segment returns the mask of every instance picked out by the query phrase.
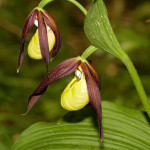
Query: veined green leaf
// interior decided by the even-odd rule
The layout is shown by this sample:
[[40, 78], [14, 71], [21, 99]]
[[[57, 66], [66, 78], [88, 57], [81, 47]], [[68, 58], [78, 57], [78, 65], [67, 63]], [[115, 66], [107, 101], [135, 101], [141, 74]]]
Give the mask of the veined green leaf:
[[143, 113], [139, 111], [126, 108], [117, 105], [109, 102], [104, 101], [102, 104], [104, 136], [102, 144], [100, 141], [98, 123], [97, 118], [91, 107], [88, 107], [79, 111], [67, 113], [61, 120], [55, 123], [47, 123], [43, 122], [37, 123], [33, 125], [24, 131], [20, 136], [14, 145], [13, 144], [12, 150], [49, 150], [51, 149], [56, 150], [60, 149], [65, 150], [92, 150], [90, 149], [99, 150], [107, 150], [111, 149], [120, 150], [146, 150], [150, 149], [150, 129], [149, 122]]
[[104, 3], [103, 0], [94, 0], [90, 7], [88, 11], [88, 13], [85, 20], [84, 27], [85, 32], [88, 38], [92, 44], [96, 47], [104, 50], [117, 57], [121, 59], [123, 59], [123, 58], [125, 54], [120, 45], [118, 41], [115, 36], [109, 21], [106, 8]]

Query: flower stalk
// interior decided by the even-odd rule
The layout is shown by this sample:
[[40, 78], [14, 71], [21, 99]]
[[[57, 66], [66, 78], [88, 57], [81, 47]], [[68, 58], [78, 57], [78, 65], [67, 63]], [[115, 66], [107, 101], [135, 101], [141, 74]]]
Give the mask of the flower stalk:
[[79, 3], [75, 0], [66, 0], [72, 3], [77, 7], [80, 9], [78, 10], [81, 10], [86, 17], [87, 13], [87, 10]]
[[49, 3], [55, 0], [43, 0], [39, 3], [38, 8], [42, 8]]
[[[81, 10], [86, 17], [87, 13], [87, 10], [79, 3], [75, 0], [66, 0], [72, 3], [80, 9], [78, 10]], [[43, 0], [39, 3], [38, 8], [42, 8], [51, 2], [55, 0]]]
[[86, 59], [88, 57], [94, 52], [98, 49], [92, 45], [88, 47], [83, 53], [81, 57], [82, 59]]
[[146, 94], [140, 79], [138, 74], [131, 60], [128, 56], [127, 54], [125, 58], [123, 61], [127, 68], [130, 74], [130, 76], [131, 76], [137, 91], [144, 107], [147, 112], [150, 118], [150, 106], [147, 95]]

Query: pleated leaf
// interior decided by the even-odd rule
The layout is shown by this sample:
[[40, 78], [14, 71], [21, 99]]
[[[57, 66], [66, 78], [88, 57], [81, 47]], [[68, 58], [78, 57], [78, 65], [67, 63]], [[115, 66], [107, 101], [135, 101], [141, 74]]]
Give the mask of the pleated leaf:
[[102, 104], [103, 118], [103, 122], [104, 136], [103, 141], [101, 144], [99, 135], [98, 122], [97, 118], [92, 108], [90, 107], [85, 108], [79, 111], [67, 113], [60, 121], [53, 123], [47, 123], [43, 122], [37, 123], [33, 125], [24, 131], [20, 136], [14, 145], [13, 144], [12, 150], [49, 150], [51, 149], [56, 150], [60, 149], [65, 150], [92, 150], [90, 149], [97, 150], [108, 150], [112, 149], [119, 150], [150, 150], [150, 130], [149, 121], [143, 113], [139, 111], [126, 108], [117, 105], [109, 102], [104, 101]]
[[104, 50], [117, 57], [121, 59], [123, 59], [124, 55], [124, 52], [121, 47], [113, 31], [110, 23], [108, 17], [106, 8], [104, 3], [103, 0], [93, 0], [93, 2], [90, 7], [88, 11], [86, 19], [85, 18], [84, 28], [86, 35], [90, 41], [94, 46], [99, 48], [100, 49]]

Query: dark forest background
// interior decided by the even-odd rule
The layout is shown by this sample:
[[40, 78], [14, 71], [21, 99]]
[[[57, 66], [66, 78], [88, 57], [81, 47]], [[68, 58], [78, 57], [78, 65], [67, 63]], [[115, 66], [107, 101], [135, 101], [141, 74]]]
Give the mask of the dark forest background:
[[[38, 61], [30, 59], [27, 53], [27, 47], [30, 40], [35, 31], [35, 28], [32, 29], [26, 40], [25, 47], [25, 54], [23, 63], [19, 74], [16, 73], [17, 59], [18, 60], [20, 39], [22, 28], [26, 18], [32, 9], [37, 6], [40, 0], [0, 0], [0, 150], [9, 150], [11, 146], [15, 141], [21, 132], [32, 124], [39, 121], [54, 122], [63, 116], [66, 112], [60, 105], [60, 97], [63, 90], [73, 77], [72, 75], [56, 82], [50, 86], [45, 94], [33, 108], [29, 114], [25, 116], [20, 115], [26, 112], [28, 98], [45, 75], [46, 73], [46, 68], [43, 60]], [[134, 64], [141, 78], [144, 87], [149, 97], [150, 95], [150, 23], [148, 23], [148, 19], [150, 19], [150, 0], [138, 0], [134, 1], [128, 0], [104, 0], [106, 4], [111, 23], [117, 37], [125, 51], [127, 52]], [[131, 78], [125, 67], [121, 61], [101, 50], [98, 50], [89, 57], [93, 64], [100, 74], [102, 87], [101, 92], [102, 100], [112, 101], [113, 102], [128, 107], [143, 110], [142, 105]], [[64, 0], [54, 0], [56, 1], [46, 6], [45, 9], [56, 19], [63, 37], [63, 44], [58, 56], [49, 64], [49, 71], [57, 64], [65, 59], [81, 55], [82, 53], [90, 44], [83, 31], [84, 16], [81, 11], [70, 3]], [[91, 2], [90, 0], [77, 0], [88, 9]]]

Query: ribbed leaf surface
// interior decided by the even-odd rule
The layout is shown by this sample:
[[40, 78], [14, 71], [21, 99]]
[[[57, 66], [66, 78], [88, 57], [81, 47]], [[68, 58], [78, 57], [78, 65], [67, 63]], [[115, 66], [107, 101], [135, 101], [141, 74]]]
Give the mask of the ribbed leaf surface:
[[65, 150], [107, 150], [111, 149], [120, 150], [150, 150], [150, 129], [149, 122], [143, 112], [122, 107], [106, 101], [102, 103], [103, 118], [104, 138], [102, 144], [100, 141], [98, 127], [98, 122], [95, 114], [91, 108], [86, 108], [80, 111], [74, 112], [70, 112], [64, 116], [61, 120], [55, 123], [47, 123], [43, 122], [37, 123], [33, 125], [24, 131], [13, 146], [12, 150], [52, 150], [50, 149], [56, 150], [60, 149]]

